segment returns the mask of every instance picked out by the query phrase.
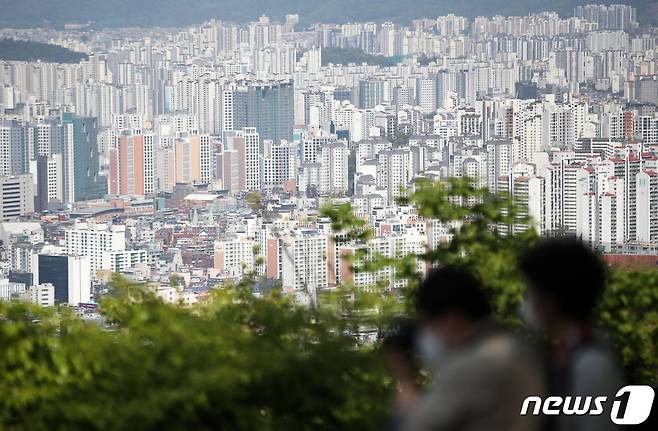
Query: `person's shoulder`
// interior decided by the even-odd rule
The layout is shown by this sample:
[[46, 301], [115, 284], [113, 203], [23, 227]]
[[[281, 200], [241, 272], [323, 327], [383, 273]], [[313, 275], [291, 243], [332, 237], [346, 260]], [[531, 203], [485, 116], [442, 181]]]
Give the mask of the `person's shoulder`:
[[519, 351], [523, 349], [522, 345], [517, 337], [509, 331], [499, 326], [491, 326], [483, 337], [480, 346], [480, 350], [482, 354], [494, 357], [503, 357], [517, 355]]
[[451, 356], [450, 365], [450, 370], [459, 373], [471, 373], [475, 374], [500, 372], [511, 367], [519, 367], [532, 360], [528, 350], [514, 334], [498, 325], [490, 323], [486, 323], [480, 327], [479, 334], [469, 345], [459, 349]]
[[496, 329], [483, 336], [474, 351], [474, 356], [478, 361], [487, 363], [488, 368], [499, 366], [506, 366], [512, 363], [525, 359], [527, 353], [518, 339], [512, 334], [506, 330]]

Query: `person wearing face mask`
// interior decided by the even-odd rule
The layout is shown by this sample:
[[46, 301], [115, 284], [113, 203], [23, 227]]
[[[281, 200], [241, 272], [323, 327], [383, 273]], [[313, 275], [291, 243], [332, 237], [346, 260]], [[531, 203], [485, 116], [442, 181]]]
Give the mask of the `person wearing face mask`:
[[[612, 400], [618, 390], [624, 386], [624, 377], [613, 351], [603, 337], [595, 330], [593, 320], [594, 309], [606, 285], [606, 267], [600, 258], [581, 242], [574, 239], [547, 239], [526, 252], [520, 259], [519, 266], [526, 279], [528, 288], [522, 310], [527, 326], [547, 334], [549, 343], [550, 395], [563, 396], [605, 396]], [[563, 415], [554, 417], [549, 429], [561, 431], [602, 431], [618, 429], [610, 419], [610, 411], [600, 415], [567, 416]]]
[[431, 376], [432, 383], [423, 391], [408, 372], [398, 373], [399, 397], [405, 401], [397, 415], [399, 429], [406, 431], [453, 430], [476, 431], [532, 431], [541, 429], [540, 418], [533, 416], [520, 416], [519, 412], [525, 397], [544, 394], [543, 375], [533, 358], [512, 335], [492, 322], [490, 305], [480, 282], [469, 270], [455, 266], [446, 266], [432, 271], [418, 288], [415, 300], [417, 319], [415, 351], [421, 365]]

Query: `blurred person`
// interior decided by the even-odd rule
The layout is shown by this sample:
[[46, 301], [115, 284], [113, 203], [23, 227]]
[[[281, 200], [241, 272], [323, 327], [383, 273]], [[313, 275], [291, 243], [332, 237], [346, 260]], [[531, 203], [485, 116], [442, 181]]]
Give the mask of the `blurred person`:
[[[411, 372], [413, 367], [405, 367], [396, 376], [399, 382], [398, 429], [406, 431], [445, 430], [488, 431], [531, 431], [540, 429], [540, 417], [520, 416], [519, 409], [526, 396], [543, 394], [543, 379], [535, 361], [515, 338], [492, 322], [490, 305], [480, 282], [468, 269], [452, 266], [447, 266], [431, 272], [419, 287], [415, 300], [418, 320], [415, 337], [415, 350], [421, 363], [432, 376], [432, 383], [423, 392]], [[403, 361], [405, 356], [398, 356], [397, 361]]]
[[[593, 316], [596, 305], [604, 290], [606, 283], [606, 267], [601, 259], [579, 240], [547, 239], [528, 251], [520, 260], [520, 268], [526, 279], [528, 288], [524, 308], [525, 319], [530, 326], [543, 331], [547, 334], [550, 344], [549, 360], [550, 364], [549, 394], [560, 396], [607, 396], [610, 401], [624, 385], [623, 374], [612, 350], [594, 328]], [[610, 411], [600, 415], [569, 416], [565, 415], [554, 416], [549, 428], [561, 431], [607, 431], [617, 427], [610, 419]]]
[[387, 429], [396, 430], [400, 428], [403, 417], [402, 413], [408, 410], [417, 400], [420, 394], [422, 386], [421, 380], [419, 359], [415, 352], [416, 346], [416, 338], [418, 331], [418, 323], [413, 319], [405, 319], [395, 323], [383, 341], [382, 348], [385, 365], [391, 374], [397, 377], [398, 393], [394, 400], [393, 414], [389, 421]]

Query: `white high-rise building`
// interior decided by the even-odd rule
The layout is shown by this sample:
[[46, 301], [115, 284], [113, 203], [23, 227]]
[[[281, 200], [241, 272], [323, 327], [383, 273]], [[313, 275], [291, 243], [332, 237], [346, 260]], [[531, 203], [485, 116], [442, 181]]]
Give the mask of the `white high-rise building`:
[[591, 198], [593, 191], [592, 185], [593, 181], [593, 172], [591, 168], [586, 168], [579, 164], [576, 163], [563, 166], [563, 176], [561, 196], [562, 196], [562, 229], [566, 232], [573, 234], [579, 232], [578, 224], [584, 220], [589, 218], [589, 213], [594, 214], [596, 210], [595, 197]]
[[[533, 227], [540, 234], [545, 233], [547, 229], [545, 223], [546, 217], [544, 212], [546, 199], [545, 193], [546, 189], [545, 184], [545, 178], [536, 176], [536, 168], [533, 164], [517, 163], [512, 168], [511, 172], [507, 175], [503, 175], [498, 178], [497, 185], [497, 193], [504, 194], [512, 199], [519, 205], [518, 212], [513, 219], [509, 220], [509, 223], [500, 223], [497, 229], [503, 234], [524, 232]], [[508, 213], [504, 209], [503, 213]]]
[[214, 247], [214, 268], [219, 271], [219, 275], [240, 280], [246, 275], [254, 271], [255, 265], [255, 257], [257, 249], [257, 242], [253, 239], [248, 237], [244, 234], [240, 234], [233, 238], [221, 239], [215, 242]]
[[245, 165], [244, 169], [245, 177], [245, 189], [249, 191], [257, 191], [261, 190], [261, 175], [260, 138], [259, 134], [255, 128], [248, 127], [238, 132], [238, 136], [244, 138], [244, 161]]
[[519, 145], [519, 159], [526, 161], [531, 161], [533, 156], [538, 152], [542, 150], [542, 120], [540, 115], [533, 115], [523, 121], [522, 135], [520, 136]]
[[270, 140], [264, 140], [263, 171], [263, 180], [262, 185], [264, 189], [270, 189], [274, 187], [278, 187], [288, 181], [295, 180], [296, 176], [298, 163], [297, 144], [293, 142], [282, 141], [277, 144]]
[[[406, 226], [401, 226], [399, 231], [392, 231], [391, 224], [383, 223], [382, 228], [382, 233], [367, 243], [368, 256], [378, 255], [389, 258], [397, 258], [410, 254], [420, 255], [426, 251], [428, 246], [428, 235], [416, 227]], [[342, 283], [351, 282], [358, 286], [366, 287], [385, 282], [391, 288], [401, 288], [407, 284], [407, 280], [396, 276], [398, 269], [393, 266], [384, 266], [376, 271], [368, 272], [364, 271], [354, 272], [347, 257], [354, 254], [355, 246], [340, 246], [336, 254], [339, 258], [337, 268], [337, 281]], [[416, 273], [423, 274], [426, 270], [426, 263], [421, 260], [417, 260]]]
[[30, 158], [29, 152], [30, 148], [27, 141], [28, 130], [23, 125], [16, 121], [5, 121], [0, 118], [0, 175], [6, 176], [22, 174], [27, 172], [27, 165]]
[[431, 78], [419, 78], [416, 82], [416, 97], [417, 105], [421, 107], [423, 113], [429, 114], [436, 111], [436, 103], [437, 99], [436, 94], [436, 80]]
[[395, 25], [391, 22], [386, 22], [381, 25], [380, 40], [380, 53], [385, 56], [390, 57], [396, 55], [395, 46]]
[[[45, 197], [39, 196], [39, 200], [46, 204], [49, 202], [64, 202], [64, 183], [62, 174], [63, 172], [63, 159], [62, 154], [54, 154], [50, 156], [41, 156], [39, 160], [30, 164], [33, 177], [37, 179], [37, 187], [36, 191], [37, 195], [45, 192]], [[38, 184], [41, 180], [45, 184]], [[44, 208], [36, 208], [41, 210]]]
[[91, 273], [95, 274], [97, 270], [101, 269], [114, 270], [109, 264], [110, 260], [105, 257], [106, 253], [117, 252], [126, 250], [126, 235], [125, 226], [121, 225], [112, 225], [81, 222], [77, 222], [73, 228], [65, 230], [65, 250], [67, 255], [74, 256], [85, 256], [89, 258]]
[[626, 242], [625, 231], [625, 186], [623, 178], [617, 177], [610, 177], [608, 180], [608, 186], [606, 191], [598, 195], [598, 218], [597, 223], [598, 229], [597, 238], [597, 242], [604, 247], [605, 252], [610, 252], [614, 250], [616, 246], [622, 245]]
[[47, 167], [47, 188], [49, 201], [56, 201], [63, 202], [63, 187], [61, 175], [62, 169], [62, 154], [55, 154], [48, 158]]
[[403, 195], [405, 189], [413, 176], [413, 165], [412, 154], [409, 149], [391, 149], [380, 152], [378, 156], [377, 179], [377, 186], [384, 187], [387, 191], [387, 198], [389, 203], [394, 203], [395, 199]]
[[282, 286], [285, 293], [294, 294], [298, 301], [304, 303], [312, 303], [316, 301], [318, 291], [328, 286], [328, 242], [325, 234], [313, 229], [297, 229], [290, 232], [283, 237], [281, 244], [282, 250], [280, 254], [282, 259]]
[[320, 149], [320, 165], [321, 163], [319, 191], [322, 194], [338, 194], [347, 192], [348, 188], [348, 166], [349, 150], [344, 142], [323, 144]]
[[637, 195], [636, 202], [637, 208], [636, 212], [637, 218], [637, 241], [641, 243], [658, 243], [658, 174], [654, 171], [645, 170], [637, 175], [637, 184], [636, 189]]
[[511, 171], [512, 164], [515, 159], [514, 149], [514, 145], [511, 140], [502, 139], [498, 140], [493, 140], [486, 143], [488, 177], [488, 187], [491, 192], [498, 193], [497, 185], [500, 177], [508, 175]]
[[60, 125], [62, 138], [61, 144], [62, 164], [62, 173], [63, 195], [64, 202], [69, 203], [75, 202], [75, 136], [74, 125], [71, 121]]
[[576, 214], [577, 216], [575, 232], [577, 236], [587, 243], [593, 246], [597, 244], [598, 222], [597, 212], [598, 208], [597, 197], [595, 192], [586, 192], [577, 197], [576, 205], [577, 209]]
[[568, 106], [555, 105], [546, 103], [542, 114], [542, 141], [545, 145], [556, 146], [563, 148], [570, 148], [574, 144], [576, 137], [576, 133], [574, 121], [574, 111]]

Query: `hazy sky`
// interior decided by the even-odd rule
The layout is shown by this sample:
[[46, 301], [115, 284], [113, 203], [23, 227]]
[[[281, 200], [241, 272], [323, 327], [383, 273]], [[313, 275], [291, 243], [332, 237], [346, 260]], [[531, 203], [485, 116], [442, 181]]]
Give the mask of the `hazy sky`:
[[[541, 11], [549, 9], [569, 15], [575, 5], [587, 3], [611, 3], [607, 1], [585, 0], [559, 0], [548, 2], [544, 0], [426, 0], [401, 1], [397, 0], [177, 0], [0, 0], [0, 26], [36, 26], [48, 23], [58, 26], [66, 22], [92, 20], [103, 26], [128, 26], [132, 25], [147, 26], [158, 25], [173, 26], [201, 22], [213, 17], [230, 21], [242, 22], [252, 20], [265, 13], [275, 18], [282, 18], [285, 13], [299, 13], [303, 22], [319, 21], [328, 22], [340, 22], [359, 20], [389, 20], [406, 23], [415, 18], [434, 17], [452, 12], [471, 17], [479, 15], [520, 15], [532, 11]], [[651, 0], [620, 0], [612, 3], [629, 3], [638, 6], [638, 17], [653, 19], [653, 13], [640, 13]]]

